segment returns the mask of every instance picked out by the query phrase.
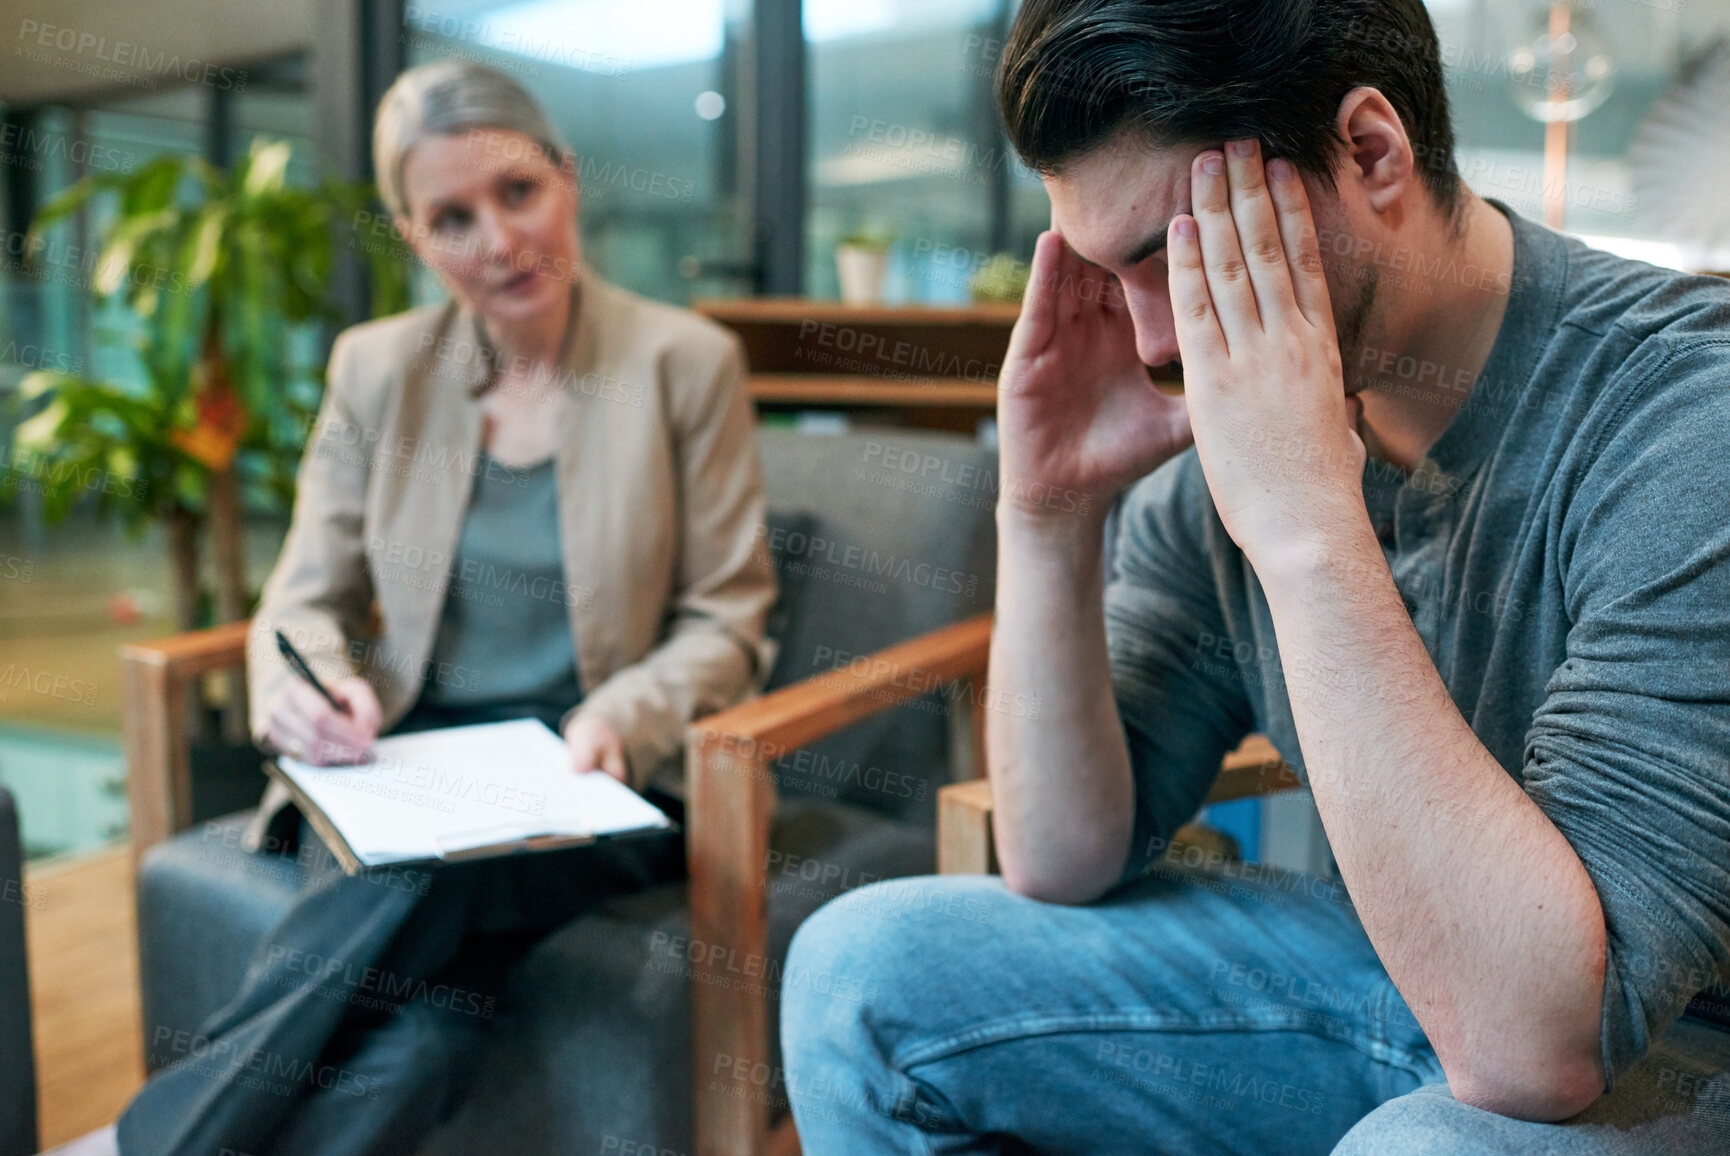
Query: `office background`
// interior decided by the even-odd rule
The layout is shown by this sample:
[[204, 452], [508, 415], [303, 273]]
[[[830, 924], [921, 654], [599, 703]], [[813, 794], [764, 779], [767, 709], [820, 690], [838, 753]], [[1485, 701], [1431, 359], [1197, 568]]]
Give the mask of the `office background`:
[[[997, 124], [989, 84], [1014, 0], [206, 0], [120, 5], [107, 0], [7, 1], [0, 27], [6, 46], [0, 98], [0, 399], [34, 368], [62, 369], [105, 381], [140, 382], [138, 319], [118, 300], [99, 307], [88, 290], [109, 205], [97, 202], [25, 243], [35, 212], [84, 175], [132, 173], [164, 154], [196, 154], [229, 166], [260, 137], [291, 143], [289, 182], [307, 185], [329, 175], [366, 179], [369, 116], [378, 96], [402, 67], [439, 57], [468, 56], [509, 70], [546, 102], [579, 154], [586, 257], [611, 280], [664, 301], [762, 294], [836, 296], [836, 243], [858, 233], [892, 237], [885, 296], [889, 302], [964, 303], [971, 277], [994, 252], [1026, 257], [1049, 212], [1040, 182], [1016, 162]], [[139, 535], [91, 502], [50, 524], [30, 469], [9, 459], [0, 482], [0, 779], [20, 796], [27, 848], [35, 857], [85, 851], [125, 834], [117, 643], [166, 633], [171, 614], [160, 528]], [[1694, 53], [1730, 32], [1730, 0], [1600, 0], [1574, 7], [1574, 29], [1612, 68], [1601, 102], [1573, 126], [1564, 225], [1665, 261], [1669, 208], [1639, 195], [1634, 144], [1645, 116]], [[1545, 126], [1525, 109], [1516, 53], [1540, 31], [1547, 4], [1432, 0], [1449, 70], [1463, 174], [1474, 187], [1532, 217], [1543, 217]], [[280, 509], [249, 513], [247, 558], [260, 582], [284, 529]], [[366, 309], [359, 261], [342, 273], [338, 296], [351, 318]], [[299, 358], [316, 367], [331, 328], [310, 324], [294, 337]], [[0, 446], [8, 446], [17, 407], [0, 408]], [[433, 297], [431, 278], [414, 277], [414, 299]]]

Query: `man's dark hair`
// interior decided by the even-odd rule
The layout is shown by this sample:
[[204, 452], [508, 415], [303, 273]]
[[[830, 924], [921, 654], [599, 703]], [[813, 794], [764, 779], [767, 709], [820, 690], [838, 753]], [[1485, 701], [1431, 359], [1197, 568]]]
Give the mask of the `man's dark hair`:
[[1267, 156], [1283, 156], [1330, 188], [1341, 143], [1335, 125], [1341, 100], [1354, 86], [1377, 88], [1398, 112], [1412, 144], [1417, 170], [1444, 213], [1454, 216], [1461, 199], [1438, 39], [1422, 0], [1024, 0], [1005, 44], [996, 78], [998, 101], [1012, 145], [1025, 163], [1046, 177], [1059, 174], [1065, 165], [1129, 128], [1157, 146], [1259, 138]]

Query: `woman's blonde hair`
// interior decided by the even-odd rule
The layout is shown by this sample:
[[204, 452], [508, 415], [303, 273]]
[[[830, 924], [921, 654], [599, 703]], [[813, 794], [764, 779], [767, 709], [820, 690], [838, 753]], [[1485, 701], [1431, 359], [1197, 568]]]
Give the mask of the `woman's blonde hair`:
[[536, 142], [555, 165], [562, 165], [572, 152], [539, 103], [519, 82], [500, 70], [466, 60], [449, 59], [421, 64], [402, 73], [383, 96], [376, 116], [373, 137], [373, 160], [379, 197], [392, 213], [403, 218], [409, 215], [402, 170], [413, 146], [429, 135], [451, 135], [488, 128], [520, 133]]

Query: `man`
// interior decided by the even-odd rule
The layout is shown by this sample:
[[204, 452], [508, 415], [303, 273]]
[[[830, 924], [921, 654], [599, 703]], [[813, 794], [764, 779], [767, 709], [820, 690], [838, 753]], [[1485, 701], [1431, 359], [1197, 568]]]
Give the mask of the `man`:
[[[1017, 152], [1044, 177], [1053, 209], [1003, 371], [997, 616], [990, 673], [995, 698], [1041, 705], [987, 720], [1001, 876], [877, 884], [829, 905], [799, 932], [788, 967], [875, 993], [870, 1002], [790, 991], [784, 1011], [788, 1091], [807, 1153], [1620, 1153], [1720, 1151], [1730, 1130], [1730, 1030], [1689, 1014], [1722, 1011], [1730, 928], [1730, 286], [1614, 258], [1527, 223], [1465, 190], [1456, 173], [1436, 37], [1420, 0], [1027, 0], [1004, 47], [998, 97]], [[1224, 753], [1260, 730], [1307, 779], [1339, 868], [1339, 885], [1242, 867], [1191, 871], [1160, 856], [1204, 797]], [[1112, 576], [1101, 574], [1103, 511], [1128, 487]], [[1183, 364], [1181, 400], [1152, 388], [1143, 365]]]

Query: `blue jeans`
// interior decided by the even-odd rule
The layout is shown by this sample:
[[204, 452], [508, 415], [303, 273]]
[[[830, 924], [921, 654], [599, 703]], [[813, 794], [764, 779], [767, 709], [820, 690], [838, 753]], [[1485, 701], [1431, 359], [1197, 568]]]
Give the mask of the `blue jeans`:
[[784, 1088], [807, 1156], [851, 1156], [862, 1153], [1245, 1154], [1381, 1154], [1722, 1152], [1730, 1132], [1730, 1032], [1680, 1022], [1585, 1115], [1560, 1126], [1508, 1120], [1452, 1100], [1436, 1055], [1380, 963], [1340, 886], [1304, 875], [1194, 870], [1160, 864], [1153, 874], [1083, 908], [1049, 905], [1009, 894], [995, 877], [926, 877], [873, 884], [833, 901], [804, 924], [793, 942], [783, 982]]

